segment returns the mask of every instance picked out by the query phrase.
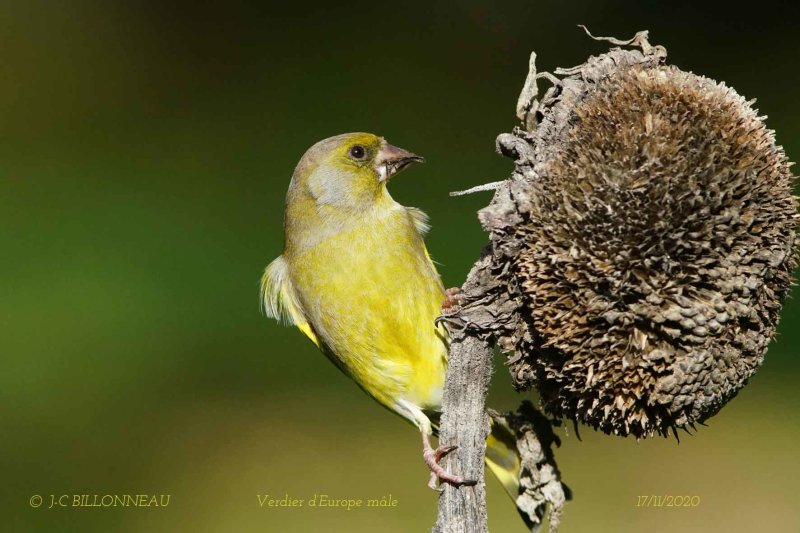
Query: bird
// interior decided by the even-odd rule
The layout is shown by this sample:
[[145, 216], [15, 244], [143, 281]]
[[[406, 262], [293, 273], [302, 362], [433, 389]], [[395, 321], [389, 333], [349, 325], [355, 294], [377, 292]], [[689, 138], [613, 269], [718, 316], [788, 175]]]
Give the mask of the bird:
[[[421, 156], [394, 146], [375, 134], [358, 132], [334, 136], [317, 142], [306, 151], [294, 170], [286, 196], [284, 219], [284, 245], [282, 254], [269, 263], [261, 279], [261, 303], [266, 315], [288, 325], [296, 325], [337, 367], [380, 404], [413, 424], [421, 433], [424, 461], [430, 471], [429, 487], [436, 488], [438, 480], [458, 485], [472, 482], [447, 472], [438, 462], [456, 447], [431, 445], [431, 439], [437, 430], [447, 365], [449, 338], [445, 325], [435, 322], [445, 308], [457, 306], [457, 293], [446, 291], [423, 240], [430, 227], [426, 213], [416, 208], [402, 206], [388, 192], [387, 183], [408, 165], [425, 161]], [[487, 445], [487, 463], [513, 500], [519, 493], [519, 461], [509, 429], [495, 421]]]

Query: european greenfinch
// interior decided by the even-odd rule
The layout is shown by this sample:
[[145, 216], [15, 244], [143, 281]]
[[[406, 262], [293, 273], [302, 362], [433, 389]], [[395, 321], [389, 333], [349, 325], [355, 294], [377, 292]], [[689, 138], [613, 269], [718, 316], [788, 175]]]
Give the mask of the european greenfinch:
[[[389, 195], [386, 182], [410, 164], [424, 159], [387, 143], [383, 138], [367, 133], [350, 133], [321, 140], [306, 152], [295, 169], [286, 197], [283, 253], [267, 267], [261, 282], [262, 304], [267, 315], [298, 327], [333, 363], [379, 403], [414, 424], [422, 434], [424, 460], [431, 472], [431, 487], [439, 479], [456, 484], [465, 483], [437, 463], [454, 447], [432, 448], [430, 441], [440, 409], [448, 355], [448, 331], [434, 323], [445, 300], [445, 289], [422, 240], [429, 227], [427, 216], [419, 209], [401, 206]], [[512, 497], [517, 497], [519, 461], [506, 436], [494, 434], [503, 429], [493, 424], [493, 435], [488, 440], [487, 462]]]

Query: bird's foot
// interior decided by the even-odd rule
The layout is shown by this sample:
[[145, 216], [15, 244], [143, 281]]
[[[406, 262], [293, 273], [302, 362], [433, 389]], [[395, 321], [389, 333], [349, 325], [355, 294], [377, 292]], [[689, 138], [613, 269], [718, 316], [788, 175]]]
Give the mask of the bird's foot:
[[474, 484], [477, 482], [470, 480], [463, 480], [462, 478], [449, 473], [439, 464], [439, 461], [458, 447], [456, 446], [440, 446], [435, 449], [430, 444], [429, 436], [423, 432], [423, 458], [431, 473], [428, 485], [432, 490], [437, 490], [437, 483], [439, 480], [447, 482], [457, 486]]
[[441, 308], [441, 316], [447, 316], [456, 314], [459, 312], [464, 301], [464, 296], [462, 290], [457, 287], [450, 288], [445, 291], [445, 298]]
[[462, 309], [465, 298], [460, 288], [456, 287], [445, 290], [445, 298], [441, 306], [440, 315], [434, 319], [434, 324], [438, 326], [443, 324], [448, 331], [452, 327], [459, 328], [460, 321], [458, 316]]

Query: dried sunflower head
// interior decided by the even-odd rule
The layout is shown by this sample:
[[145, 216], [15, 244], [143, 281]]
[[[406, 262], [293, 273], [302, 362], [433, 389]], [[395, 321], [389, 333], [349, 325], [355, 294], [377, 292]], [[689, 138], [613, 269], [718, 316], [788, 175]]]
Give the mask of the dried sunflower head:
[[498, 330], [501, 345], [513, 355], [508, 362], [517, 387], [537, 386], [547, 412], [584, 423], [611, 434], [646, 436], [704, 421], [731, 399], [760, 365], [776, 327], [783, 298], [789, 293], [795, 261], [797, 203], [793, 194], [794, 180], [786, 156], [749, 102], [723, 84], [662, 64], [663, 55], [615, 49], [576, 68], [538, 103], [536, 128], [499, 139], [500, 148], [517, 159], [516, 173], [480, 216], [491, 235], [493, 275], [503, 281], [517, 306]]

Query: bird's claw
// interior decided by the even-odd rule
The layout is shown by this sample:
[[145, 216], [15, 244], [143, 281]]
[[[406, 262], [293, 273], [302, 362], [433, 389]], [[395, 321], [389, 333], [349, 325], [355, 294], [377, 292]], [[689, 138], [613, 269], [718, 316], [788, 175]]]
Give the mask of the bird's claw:
[[445, 291], [445, 298], [441, 308], [441, 313], [442, 317], [457, 314], [461, 311], [461, 307], [464, 302], [465, 297], [461, 289], [457, 287], [450, 288]]
[[460, 323], [459, 322], [456, 317], [452, 316], [446, 316], [440, 315], [434, 319], [434, 325], [438, 326], [443, 324], [445, 327], [456, 326]]
[[469, 485], [473, 485], [477, 482], [473, 480], [465, 480], [458, 476], [448, 473], [439, 463], [440, 460], [453, 451], [457, 449], [457, 446], [440, 446], [434, 449], [428, 445], [423, 448], [423, 459], [431, 472], [428, 487], [441, 493], [444, 488], [437, 487], [438, 481], [444, 481], [456, 486]]
[[451, 327], [458, 327], [461, 323], [458, 315], [461, 311], [465, 298], [460, 288], [450, 288], [445, 291], [445, 298], [441, 307], [440, 315], [434, 319], [435, 326], [443, 325], [448, 329]]
[[431, 473], [428, 485], [431, 489], [437, 490], [437, 481], [440, 480], [449, 482], [455, 484], [460, 485], [463, 481], [460, 477], [447, 473], [439, 463], [440, 460], [458, 447], [454, 446], [440, 446], [435, 449], [431, 448], [423, 449], [423, 458]]

